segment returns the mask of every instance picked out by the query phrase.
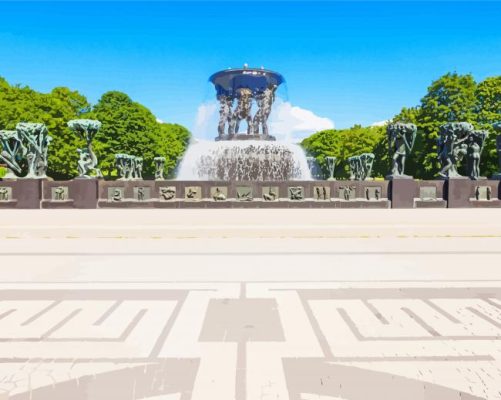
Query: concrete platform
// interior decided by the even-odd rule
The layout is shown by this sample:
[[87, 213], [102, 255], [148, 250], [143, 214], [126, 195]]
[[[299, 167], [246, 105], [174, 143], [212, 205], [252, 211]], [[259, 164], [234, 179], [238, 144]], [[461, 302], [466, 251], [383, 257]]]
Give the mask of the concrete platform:
[[0, 210], [0, 398], [11, 399], [292, 399], [296, 400], [369, 399], [500, 399], [501, 345], [501, 209], [352, 210], [348, 209], [222, 209], [218, 210], [160, 209], [100, 209], [94, 210]]

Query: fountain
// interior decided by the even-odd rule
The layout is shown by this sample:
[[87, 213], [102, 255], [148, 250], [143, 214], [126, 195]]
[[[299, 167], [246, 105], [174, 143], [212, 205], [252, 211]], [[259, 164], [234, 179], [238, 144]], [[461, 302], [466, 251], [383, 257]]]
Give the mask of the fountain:
[[[267, 69], [244, 68], [223, 70], [212, 75], [208, 80], [214, 84], [217, 99], [220, 105], [219, 114], [218, 135], [214, 141], [196, 141], [190, 145], [181, 163], [177, 176], [177, 180], [264, 181], [312, 180], [306, 156], [298, 144], [278, 140], [269, 133], [267, 121], [271, 113], [277, 88], [285, 81], [282, 75]], [[246, 130], [241, 133], [240, 128], [245, 122]], [[252, 116], [252, 109], [255, 102], [257, 110]]]

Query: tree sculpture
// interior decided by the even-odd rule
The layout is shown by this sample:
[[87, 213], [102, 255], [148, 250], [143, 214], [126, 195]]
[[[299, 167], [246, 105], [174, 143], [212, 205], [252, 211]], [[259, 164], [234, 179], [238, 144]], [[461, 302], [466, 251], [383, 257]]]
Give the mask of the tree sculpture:
[[115, 164], [117, 169], [118, 175], [121, 177], [117, 180], [139, 180], [143, 179], [142, 177], [143, 163], [143, 158], [121, 153], [115, 155]]
[[27, 153], [26, 157], [28, 165], [28, 174], [24, 177], [27, 178], [42, 179], [47, 177], [46, 173], [48, 165], [47, 155], [48, 151], [48, 147], [52, 139], [48, 134], [46, 126], [40, 123], [17, 123], [16, 130], [19, 136], [26, 143]]
[[361, 181], [366, 180], [370, 177], [375, 156], [371, 153], [364, 153], [357, 156], [353, 156], [348, 158], [348, 162], [350, 167], [350, 180], [359, 180]]
[[329, 172], [329, 176], [328, 180], [335, 180], [334, 176], [336, 163], [337, 158], [333, 156], [326, 156], [325, 158], [326, 160]]
[[17, 131], [0, 130], [0, 141], [2, 148], [0, 155], [0, 159], [7, 167], [7, 172], [3, 179], [17, 179], [22, 172], [22, 168], [19, 163], [25, 156], [27, 151]]
[[166, 159], [165, 157], [156, 157], [154, 158], [155, 170], [155, 180], [164, 180], [164, 170]]
[[442, 125], [439, 132], [440, 135], [438, 143], [438, 153], [439, 159], [442, 165], [439, 175], [444, 178], [459, 178], [463, 176], [458, 173], [459, 166], [466, 156], [468, 163], [467, 167], [469, 177], [475, 180], [480, 178], [480, 171], [479, 167], [481, 154], [484, 147], [485, 141], [488, 135], [488, 131], [478, 131], [474, 130], [473, 125], [466, 122], [455, 122]]
[[96, 120], [82, 119], [68, 121], [68, 127], [86, 142], [86, 148], [77, 150], [80, 156], [78, 163], [78, 170], [79, 174], [78, 178], [92, 178], [91, 173], [94, 172], [95, 176], [99, 178], [103, 177], [100, 169], [97, 167], [98, 161], [92, 147], [92, 140], [99, 130], [101, 126], [101, 122]]
[[117, 170], [118, 176], [119, 176], [118, 180], [129, 180], [131, 179], [130, 175], [132, 168], [131, 162], [131, 158], [128, 154], [124, 154], [120, 153], [115, 155], [115, 163]]
[[133, 174], [133, 179], [142, 180], [143, 162], [143, 158], [141, 157], [135, 157], [133, 156], [134, 161]]
[[389, 151], [392, 161], [392, 168], [391, 173], [388, 177], [389, 179], [398, 178], [412, 178], [405, 174], [405, 163], [407, 155], [411, 153], [415, 142], [417, 130], [416, 124], [398, 123], [388, 125], [387, 130]]

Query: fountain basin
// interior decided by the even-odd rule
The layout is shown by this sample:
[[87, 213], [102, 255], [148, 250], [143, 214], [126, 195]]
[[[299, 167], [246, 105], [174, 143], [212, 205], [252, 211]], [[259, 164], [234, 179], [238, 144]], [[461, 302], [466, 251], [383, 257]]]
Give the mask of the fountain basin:
[[252, 140], [206, 141], [199, 141], [190, 145], [178, 170], [177, 180], [261, 181], [277, 181], [308, 180], [312, 179], [303, 149], [297, 144], [286, 142], [280, 142], [250, 139]]

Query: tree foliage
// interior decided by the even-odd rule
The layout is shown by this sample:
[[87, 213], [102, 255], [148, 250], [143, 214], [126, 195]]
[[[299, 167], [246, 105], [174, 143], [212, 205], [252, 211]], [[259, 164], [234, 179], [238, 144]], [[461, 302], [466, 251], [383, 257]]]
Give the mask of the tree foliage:
[[173, 171], [178, 159], [185, 150], [191, 135], [187, 129], [179, 125], [158, 123], [154, 115], [145, 107], [129, 98], [126, 94], [119, 92], [106, 92], [93, 108], [86, 98], [78, 92], [64, 87], [57, 87], [49, 93], [40, 93], [27, 87], [9, 85], [7, 81], [0, 77], [0, 129], [14, 129], [18, 122], [40, 122], [46, 125], [53, 140], [49, 148], [49, 167], [48, 174], [56, 179], [70, 179], [77, 175], [78, 148], [84, 145], [81, 139], [67, 128], [67, 122], [72, 119], [81, 118], [94, 118], [102, 121], [102, 128], [93, 141], [94, 148], [98, 156], [100, 167], [108, 177], [114, 175], [114, 153], [127, 153], [144, 157], [144, 177], [154, 176], [153, 158], [157, 155], [166, 157], [166, 172]]
[[337, 158], [336, 165], [336, 177], [348, 178], [349, 174], [349, 166], [346, 160], [351, 156], [358, 155], [364, 153], [374, 153], [376, 157], [373, 169], [373, 176], [381, 177], [387, 174], [387, 153], [386, 149], [387, 143], [385, 131], [385, 127], [364, 127], [357, 125], [349, 129], [339, 130], [326, 130], [318, 132], [305, 139], [302, 144], [308, 154], [315, 157], [319, 165], [324, 172], [325, 176], [328, 176], [328, 169], [326, 159], [327, 156], [333, 156]]
[[76, 148], [81, 145], [80, 139], [70, 132], [66, 125], [67, 121], [78, 117], [89, 109], [89, 104], [84, 96], [76, 91], [61, 87], [56, 88], [47, 94], [37, 92], [27, 87], [11, 86], [3, 79], [4, 84], [0, 84], [0, 129], [15, 129], [18, 122], [40, 122], [46, 125], [53, 140], [49, 149], [49, 164], [48, 175], [58, 179], [75, 176], [77, 163]]
[[[412, 155], [406, 160], [406, 173], [420, 179], [434, 178], [439, 170], [439, 163], [437, 155], [437, 140], [440, 126], [448, 122], [470, 122], [478, 129], [486, 129], [492, 133], [486, 141], [481, 166], [482, 175], [491, 176], [497, 169], [497, 155], [492, 124], [497, 121], [501, 121], [501, 76], [491, 77], [477, 84], [471, 74], [461, 75], [454, 73], [449, 73], [432, 82], [418, 106], [405, 108], [393, 118], [393, 122], [415, 123], [419, 129]], [[330, 130], [316, 133], [306, 139], [302, 143], [307, 152], [311, 153], [325, 170], [325, 156], [336, 156], [342, 163], [336, 175], [346, 177], [348, 169], [346, 158], [365, 152], [375, 152], [374, 176], [385, 176], [389, 170], [389, 164], [386, 134], [382, 128], [356, 126], [347, 130]]]
[[[460, 75], [456, 73], [449, 73], [434, 81], [429, 87], [426, 95], [422, 98], [419, 106], [409, 109], [404, 108], [398, 115], [394, 117], [393, 121], [411, 122], [416, 124], [418, 128], [418, 134], [414, 151], [408, 166], [409, 173], [420, 178], [434, 178], [439, 168], [439, 163], [437, 155], [437, 140], [440, 126], [449, 122], [469, 122], [479, 129], [486, 129], [492, 132], [492, 123], [501, 119], [501, 103], [499, 99], [501, 95], [501, 77], [488, 78], [477, 85], [472, 75]], [[490, 175], [496, 171], [496, 152], [494, 135], [490, 135], [486, 143], [482, 159], [481, 171], [485, 175]]]
[[87, 116], [101, 121], [102, 126], [95, 138], [95, 150], [98, 156], [103, 174], [109, 177], [114, 174], [115, 164], [114, 154], [124, 153], [143, 157], [145, 161], [143, 171], [145, 177], [152, 177], [154, 173], [153, 157], [162, 156], [166, 157], [165, 171], [168, 175], [175, 167], [178, 159], [186, 149], [190, 136], [189, 130], [179, 125], [158, 123], [154, 115], [145, 107], [138, 103], [133, 101], [124, 93], [113, 91], [104, 94], [93, 108], [92, 112]]

